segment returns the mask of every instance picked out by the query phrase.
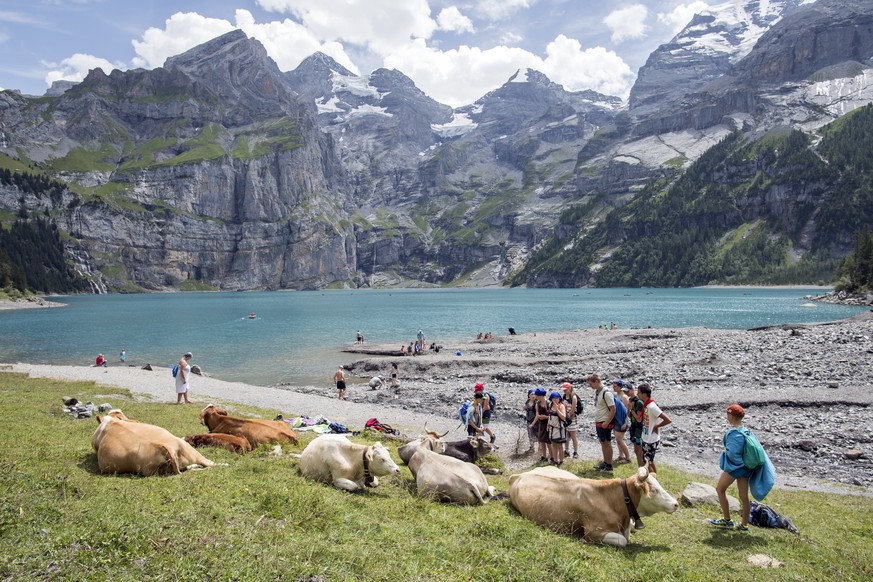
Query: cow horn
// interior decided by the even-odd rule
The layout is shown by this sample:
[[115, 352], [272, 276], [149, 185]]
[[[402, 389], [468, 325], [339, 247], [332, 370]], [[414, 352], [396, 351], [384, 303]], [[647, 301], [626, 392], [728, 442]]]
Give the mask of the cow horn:
[[[446, 436], [450, 431], [450, 429], [441, 435], [438, 435], [438, 439], [439, 437], [440, 439]], [[427, 429], [427, 420], [425, 423], [425, 430], [426, 434], [432, 432]], [[436, 434], [436, 432], [433, 433]]]
[[640, 481], [642, 481], [642, 482], [646, 481], [649, 475], [649, 472], [646, 467], [640, 467], [638, 470], [637, 475]]

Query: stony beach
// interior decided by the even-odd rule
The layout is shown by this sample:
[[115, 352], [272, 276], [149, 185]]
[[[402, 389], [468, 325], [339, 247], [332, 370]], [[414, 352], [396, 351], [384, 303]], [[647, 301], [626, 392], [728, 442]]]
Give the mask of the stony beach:
[[[873, 373], [873, 313], [864, 312], [849, 320], [832, 323], [785, 325], [753, 330], [717, 330], [705, 328], [619, 330], [581, 330], [559, 333], [528, 333], [448, 346], [438, 353], [428, 352], [418, 357], [393, 355], [396, 344], [350, 346], [348, 350], [349, 401], [338, 401], [330, 378], [334, 370], [326, 365], [325, 382], [317, 386], [256, 386], [222, 381], [206, 376], [192, 378], [191, 398], [199, 405], [214, 400], [255, 405], [286, 414], [322, 415], [357, 429], [372, 416], [413, 436], [427, 426], [448, 434], [447, 438], [462, 438], [456, 409], [471, 397], [475, 382], [482, 382], [499, 398], [492, 427], [498, 436], [498, 453], [512, 470], [530, 467], [536, 459], [528, 454], [521, 410], [528, 388], [539, 386], [554, 390], [566, 380], [574, 384], [586, 405], [579, 432], [581, 463], [590, 466], [598, 460], [599, 448], [594, 437], [592, 392], [584, 382], [590, 372], [652, 385], [654, 397], [674, 423], [663, 432], [658, 461], [715, 478], [725, 429], [724, 408], [735, 401], [747, 408], [747, 425], [758, 435], [778, 470], [777, 487], [873, 494], [873, 409], [870, 405]], [[66, 380], [92, 380], [101, 385], [117, 386], [159, 401], [176, 401], [169, 368], [157, 368], [153, 371], [117, 364], [105, 368], [19, 364], [0, 365], [3, 370]], [[399, 364], [401, 390], [369, 389], [367, 380], [376, 373], [388, 377], [391, 362]]]

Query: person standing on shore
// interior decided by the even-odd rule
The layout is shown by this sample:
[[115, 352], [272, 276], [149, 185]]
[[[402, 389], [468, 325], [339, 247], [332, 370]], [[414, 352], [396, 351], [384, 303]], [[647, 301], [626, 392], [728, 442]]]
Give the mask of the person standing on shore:
[[184, 403], [187, 404], [193, 403], [188, 399], [189, 383], [191, 370], [190, 361], [193, 357], [192, 352], [186, 352], [182, 357], [178, 363], [178, 370], [175, 379], [175, 384], [177, 396], [177, 404], [182, 404], [184, 398]]
[[630, 421], [630, 438], [634, 449], [634, 453], [639, 467], [643, 467], [645, 463], [642, 450], [642, 444], [643, 420], [645, 408], [643, 402], [635, 392], [632, 384], [628, 383], [623, 389], [628, 399], [628, 414]]
[[[630, 421], [626, 421], [624, 426], [615, 426], [614, 431], [616, 443], [619, 451], [619, 455], [615, 462], [617, 464], [630, 464], [630, 452], [625, 440], [626, 430], [620, 430], [623, 428], [627, 429]], [[630, 382], [617, 378], [613, 380], [612, 386], [614, 399], [621, 401], [627, 411], [628, 409], [628, 399], [623, 393], [623, 387], [626, 385], [630, 386]]]
[[474, 392], [483, 392], [484, 396], [483, 402], [482, 421], [485, 432], [489, 435], [491, 444], [495, 443], [496, 437], [489, 427], [490, 421], [492, 415], [491, 400], [491, 395], [486, 391], [483, 383], [477, 383], [474, 388]]
[[356, 344], [363, 344], [364, 342], [364, 337], [363, 333], [359, 330], [357, 330], [356, 340]]
[[123, 347], [120, 352], [120, 359], [121, 363], [124, 363], [125, 362], [126, 354], [125, 350]]
[[[749, 495], [749, 480], [753, 471], [745, 466], [744, 455], [744, 449], [746, 438], [744, 433], [743, 420], [746, 411], [738, 404], [732, 404], [727, 409], [727, 422], [730, 428], [723, 437], [724, 450], [720, 457], [719, 466], [722, 472], [716, 488], [723, 518], [709, 520], [710, 524], [721, 527], [735, 527], [740, 531], [747, 531], [751, 506]], [[736, 480], [741, 506], [741, 522], [738, 526], [731, 520], [729, 504], [726, 493], [728, 487]]]
[[657, 473], [657, 469], [654, 460], [657, 451], [661, 441], [660, 434], [660, 429], [667, 425], [671, 424], [671, 420], [659, 407], [651, 397], [651, 388], [646, 384], [641, 384], [638, 388], [639, 395], [644, 401], [644, 418], [643, 433], [641, 438], [642, 442], [642, 450], [644, 459], [648, 462], [647, 467], [650, 472]]
[[528, 453], [532, 453], [536, 449], [536, 445], [538, 442], [538, 433], [535, 422], [536, 412], [536, 406], [537, 400], [534, 389], [529, 389], [527, 401], [525, 403], [522, 410], [525, 415], [527, 432], [528, 431], [529, 445]]
[[615, 406], [613, 392], [603, 386], [598, 374], [590, 374], [587, 380], [589, 387], [595, 391], [595, 422], [597, 437], [601, 447], [603, 462], [595, 467], [595, 470], [602, 472], [609, 472], [613, 471], [612, 460], [613, 451], [611, 442], [614, 425]]
[[548, 461], [548, 444], [550, 443], [548, 432], [548, 420], [549, 416], [548, 404], [546, 400], [546, 389], [539, 387], [534, 390], [535, 400], [536, 398], [534, 421], [530, 426], [536, 430], [537, 434], [537, 439], [541, 456], [540, 461]]
[[336, 384], [336, 388], [338, 389], [338, 397], [341, 401], [346, 399], [346, 380], [343, 368], [343, 366], [339, 366], [338, 370], [334, 373], [333, 379]]
[[555, 465], [559, 467], [563, 464], [564, 458], [564, 449], [567, 438], [567, 434], [565, 421], [567, 412], [562, 396], [559, 392], [553, 391], [549, 396], [549, 417], [548, 421], [550, 442], [550, 449], [552, 458]]
[[567, 439], [564, 450], [565, 455], [569, 455], [569, 445], [571, 441], [573, 445], [572, 459], [578, 458], [578, 438], [577, 434], [578, 430], [577, 405], [579, 402], [578, 396], [575, 395], [572, 383], [566, 382], [562, 386], [564, 393], [563, 398], [566, 404], [567, 412], [570, 422], [567, 426]]
[[483, 425], [483, 405], [484, 393], [478, 390], [474, 395], [472, 404], [468, 408], [465, 423], [467, 428], [468, 436], [475, 437], [481, 436], [486, 430]]
[[399, 388], [398, 373], [398, 365], [395, 361], [390, 365], [392, 366], [390, 376], [390, 386], [396, 390], [400, 389]]

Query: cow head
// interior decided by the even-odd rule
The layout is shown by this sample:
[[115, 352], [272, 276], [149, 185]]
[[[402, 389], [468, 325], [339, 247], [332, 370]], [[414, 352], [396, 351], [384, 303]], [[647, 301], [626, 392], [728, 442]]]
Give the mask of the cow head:
[[208, 421], [208, 417], [216, 415], [223, 416], [227, 416], [227, 411], [219, 409], [213, 404], [209, 404], [200, 412], [199, 418], [202, 424], [209, 426]]
[[640, 500], [636, 507], [641, 516], [646, 516], [661, 512], [672, 513], [678, 508], [678, 504], [677, 500], [664, 490], [658, 481], [655, 473], [649, 473], [645, 467], [640, 467], [635, 477], [628, 480], [629, 485], [635, 480], [635, 486], [640, 489], [641, 495]]
[[119, 409], [111, 409], [105, 416], [97, 415], [96, 418], [98, 424], [101, 424], [104, 418], [113, 418], [117, 420], [132, 422], [137, 422], [130, 419], [125, 416], [123, 412]]
[[477, 452], [477, 456], [485, 456], [491, 453], [494, 447], [489, 441], [477, 436], [469, 436], [468, 440], [470, 444]]
[[365, 454], [369, 465], [369, 470], [372, 475], [377, 476], [382, 476], [391, 474], [396, 475], [400, 473], [400, 469], [397, 465], [391, 458], [389, 451], [380, 443], [378, 442], [369, 447]]

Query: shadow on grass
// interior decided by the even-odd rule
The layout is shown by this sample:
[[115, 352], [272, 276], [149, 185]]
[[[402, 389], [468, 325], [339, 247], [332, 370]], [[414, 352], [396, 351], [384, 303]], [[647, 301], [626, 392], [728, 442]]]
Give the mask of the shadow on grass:
[[96, 475], [100, 476], [104, 475], [100, 472], [96, 452], [90, 452], [80, 457], [80, 460], [77, 466], [84, 471]]
[[748, 532], [741, 532], [726, 528], [721, 528], [717, 529], [713, 526], [709, 539], [703, 541], [703, 543], [714, 548], [749, 548], [762, 545], [767, 545], [767, 541]]

